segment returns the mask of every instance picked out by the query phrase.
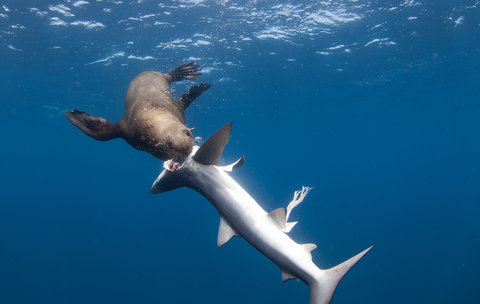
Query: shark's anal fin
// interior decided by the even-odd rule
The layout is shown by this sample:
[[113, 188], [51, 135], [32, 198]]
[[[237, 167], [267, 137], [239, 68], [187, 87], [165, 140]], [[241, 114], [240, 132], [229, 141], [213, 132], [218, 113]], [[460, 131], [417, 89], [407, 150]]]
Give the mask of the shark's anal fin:
[[217, 165], [230, 136], [232, 123], [229, 123], [221, 128], [212, 135], [199, 149], [193, 157], [194, 160], [199, 163], [205, 165]]
[[302, 244], [302, 245], [306, 252], [309, 256], [311, 259], [312, 257], [312, 256], [311, 252], [317, 248], [317, 245], [316, 245], [312, 243], [305, 243], [307, 244]]
[[237, 236], [238, 235], [231, 227], [223, 217], [220, 217], [220, 222], [217, 240], [217, 247], [221, 247], [230, 240], [233, 236]]
[[296, 279], [297, 278], [293, 275], [287, 272], [282, 270], [281, 275], [282, 282], [285, 282], [292, 279]]

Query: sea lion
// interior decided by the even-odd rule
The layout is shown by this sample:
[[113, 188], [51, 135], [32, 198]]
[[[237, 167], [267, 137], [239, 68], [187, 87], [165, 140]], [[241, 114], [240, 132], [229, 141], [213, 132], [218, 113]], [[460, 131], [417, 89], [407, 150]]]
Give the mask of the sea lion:
[[190, 129], [185, 124], [184, 112], [193, 101], [210, 87], [210, 84], [204, 83], [193, 86], [177, 100], [171, 94], [170, 83], [187, 79], [197, 79], [200, 74], [199, 65], [193, 61], [181, 65], [166, 74], [153, 71], [142, 72], [130, 84], [126, 94], [125, 103], [125, 116], [117, 123], [111, 122], [103, 118], [95, 117], [79, 110], [66, 111], [66, 115], [69, 121], [89, 136], [101, 141], [106, 141], [116, 138], [122, 138], [134, 148], [145, 151], [162, 160], [167, 160], [171, 159], [177, 162], [181, 162], [191, 153], [194, 142], [194, 138]]

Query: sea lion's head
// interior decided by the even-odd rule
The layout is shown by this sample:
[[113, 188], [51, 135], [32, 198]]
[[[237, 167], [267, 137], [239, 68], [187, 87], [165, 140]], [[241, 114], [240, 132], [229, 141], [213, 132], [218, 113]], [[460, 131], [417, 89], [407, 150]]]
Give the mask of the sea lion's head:
[[168, 121], [163, 123], [159, 130], [154, 130], [154, 133], [157, 133], [157, 142], [153, 146], [153, 151], [148, 151], [155, 156], [163, 160], [172, 160], [176, 162], [182, 162], [191, 153], [194, 142], [194, 138], [190, 128], [188, 128], [183, 124], [177, 121]]

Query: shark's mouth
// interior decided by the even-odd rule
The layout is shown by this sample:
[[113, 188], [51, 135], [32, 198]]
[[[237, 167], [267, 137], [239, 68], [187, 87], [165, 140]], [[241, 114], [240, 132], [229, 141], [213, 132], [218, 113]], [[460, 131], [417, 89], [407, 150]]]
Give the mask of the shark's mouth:
[[169, 159], [171, 160], [164, 161], [163, 166], [165, 170], [172, 171], [172, 172], [178, 170], [182, 168], [185, 162], [188, 162], [191, 157], [197, 152], [200, 147], [196, 145], [195, 144], [192, 148], [192, 151], [188, 157], [182, 162], [177, 162], [173, 159]]
[[164, 169], [168, 170], [169, 171], [175, 171], [181, 168], [183, 164], [178, 162], [176, 162], [173, 160], [166, 160], [163, 165]]

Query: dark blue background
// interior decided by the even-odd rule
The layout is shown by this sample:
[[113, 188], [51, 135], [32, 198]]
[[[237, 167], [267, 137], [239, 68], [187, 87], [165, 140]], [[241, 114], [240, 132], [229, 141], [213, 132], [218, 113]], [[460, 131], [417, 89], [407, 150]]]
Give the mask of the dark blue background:
[[[332, 267], [373, 244], [377, 246], [349, 273], [339, 286], [333, 303], [480, 303], [478, 284], [480, 245], [480, 146], [479, 142], [480, 16], [476, 1], [395, 2], [391, 1], [290, 2], [286, 3], [171, 1], [162, 6], [153, 1], [117, 3], [103, 0], [76, 7], [69, 1], [61, 2], [76, 15], [69, 18], [49, 8], [50, 2], [7, 1], [0, 17], [1, 174], [0, 179], [0, 303], [308, 303], [308, 287], [297, 280], [282, 285], [278, 268], [241, 239], [235, 239], [219, 250], [215, 247], [219, 216], [209, 202], [191, 190], [182, 189], [157, 196], [148, 191], [161, 168], [161, 162], [118, 139], [104, 144], [87, 137], [68, 122], [63, 111], [76, 108], [116, 121], [123, 116], [123, 98], [130, 80], [143, 70], [166, 71], [194, 56], [207, 72], [200, 78], [213, 86], [186, 111], [188, 125], [205, 139], [226, 122], [234, 121], [232, 137], [222, 160], [226, 164], [245, 153], [248, 162], [232, 175], [267, 211], [288, 204], [294, 191], [305, 185], [315, 188], [291, 217], [300, 221], [291, 234], [297, 242], [318, 244], [313, 260], [322, 268]], [[354, 13], [359, 19], [313, 27], [309, 35], [303, 26], [307, 13], [342, 10]], [[211, 45], [169, 49], [157, 47], [158, 43], [193, 37], [195, 33], [208, 34]], [[276, 3], [300, 11], [302, 18], [289, 19], [279, 14], [255, 19], [253, 13], [272, 10]], [[69, 22], [93, 19], [106, 27], [50, 26], [52, 16]], [[275, 26], [291, 30], [284, 39], [258, 39], [261, 30]], [[87, 64], [122, 51], [126, 55], [96, 64]], [[176, 25], [172, 27], [152, 26], [154, 18]], [[193, 83], [175, 85], [177, 97]], [[155, 57], [144, 61], [128, 59], [127, 55]], [[140, 22], [125, 18], [157, 14]], [[32, 7], [47, 12], [43, 17], [36, 14]], [[386, 38], [384, 44], [369, 41]]]

